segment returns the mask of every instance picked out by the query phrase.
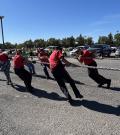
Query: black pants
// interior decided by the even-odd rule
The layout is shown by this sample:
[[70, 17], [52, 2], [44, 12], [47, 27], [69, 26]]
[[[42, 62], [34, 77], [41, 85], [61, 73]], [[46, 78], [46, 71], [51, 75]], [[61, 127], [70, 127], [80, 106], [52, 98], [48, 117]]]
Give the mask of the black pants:
[[29, 89], [30, 91], [31, 87], [32, 75], [26, 70], [23, 68], [17, 69], [15, 68], [14, 70], [16, 75], [20, 76], [18, 77], [22, 79], [20, 80], [23, 80], [25, 85], [28, 91]]
[[6, 77], [7, 81], [7, 83], [11, 82], [10, 72], [10, 68], [11, 64], [10, 65], [10, 60], [8, 60], [5, 62], [0, 64], [1, 71], [3, 71]]
[[70, 83], [71, 86], [76, 97], [78, 97], [80, 94], [76, 86], [74, 81], [65, 69], [64, 67], [59, 66], [55, 68], [52, 72], [52, 73], [58, 84], [61, 90], [68, 99], [72, 97], [70, 95], [65, 84], [65, 80], [69, 83]]
[[43, 70], [45, 74], [46, 78], [50, 78], [47, 68], [49, 68], [49, 65], [47, 64], [42, 64]]
[[[88, 68], [88, 73], [89, 77], [93, 79], [96, 83], [100, 84], [104, 84], [107, 83], [108, 79], [107, 79], [98, 73], [98, 69]], [[95, 61], [90, 64], [87, 66], [92, 66], [97, 67], [97, 63]]]

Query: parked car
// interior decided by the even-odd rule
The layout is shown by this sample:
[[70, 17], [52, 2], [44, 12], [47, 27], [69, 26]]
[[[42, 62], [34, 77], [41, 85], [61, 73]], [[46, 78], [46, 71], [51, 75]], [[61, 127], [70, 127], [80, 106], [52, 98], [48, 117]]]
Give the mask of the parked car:
[[81, 50], [86, 49], [86, 46], [78, 46], [71, 51], [70, 52], [70, 56], [77, 56], [75, 55], [80, 54]]
[[117, 47], [112, 46], [111, 48], [111, 52], [115, 53], [117, 49]]
[[58, 46], [49, 46], [44, 49], [44, 50], [50, 54], [52, 53], [52, 51]]
[[120, 57], [120, 48], [116, 48], [118, 49], [115, 51], [115, 57]]
[[108, 56], [109, 57], [111, 53], [111, 49], [110, 45], [104, 44], [96, 44], [92, 45], [92, 46], [88, 48], [88, 50], [95, 53], [97, 57], [98, 56]]
[[69, 47], [68, 46], [67, 51], [71, 51], [75, 48], [73, 47]]

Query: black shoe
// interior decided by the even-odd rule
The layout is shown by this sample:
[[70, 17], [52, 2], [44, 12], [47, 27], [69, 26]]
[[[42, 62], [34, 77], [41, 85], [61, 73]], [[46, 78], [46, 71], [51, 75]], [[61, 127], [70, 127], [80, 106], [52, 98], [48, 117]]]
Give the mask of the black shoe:
[[34, 72], [31, 74], [35, 76], [37, 74]]
[[35, 90], [32, 89], [35, 89], [31, 86], [30, 88], [27, 88], [27, 91], [31, 93]]
[[72, 105], [73, 101], [72, 97], [71, 99], [70, 97], [67, 101]]
[[109, 89], [111, 84], [111, 80], [109, 79], [108, 78], [107, 85], [107, 89]]
[[102, 87], [105, 83], [100, 83], [98, 86], [98, 87]]
[[7, 81], [7, 83], [5, 84], [9, 85], [13, 85], [12, 81]]
[[49, 77], [49, 76], [45, 78], [47, 79], [52, 79]]
[[9, 82], [5, 83], [8, 85], [9, 85]]
[[80, 94], [75, 97], [77, 98], [83, 98], [83, 95]]

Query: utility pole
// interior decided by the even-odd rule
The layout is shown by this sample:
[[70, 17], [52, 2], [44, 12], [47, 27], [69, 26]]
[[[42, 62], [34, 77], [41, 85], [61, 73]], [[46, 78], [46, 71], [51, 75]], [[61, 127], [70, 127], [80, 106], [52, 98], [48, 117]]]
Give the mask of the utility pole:
[[3, 24], [2, 20], [4, 17], [5, 16], [0, 16], [1, 24], [2, 37], [3, 44], [4, 46], [4, 35], [3, 28]]

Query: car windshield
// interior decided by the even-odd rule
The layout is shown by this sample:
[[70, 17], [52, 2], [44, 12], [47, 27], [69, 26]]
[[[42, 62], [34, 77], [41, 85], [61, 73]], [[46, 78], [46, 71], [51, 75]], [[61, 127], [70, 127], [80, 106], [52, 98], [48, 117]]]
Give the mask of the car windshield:
[[49, 49], [53, 49], [57, 47], [58, 46], [49, 46], [45, 48]]
[[102, 48], [102, 45], [92, 45], [91, 48]]

